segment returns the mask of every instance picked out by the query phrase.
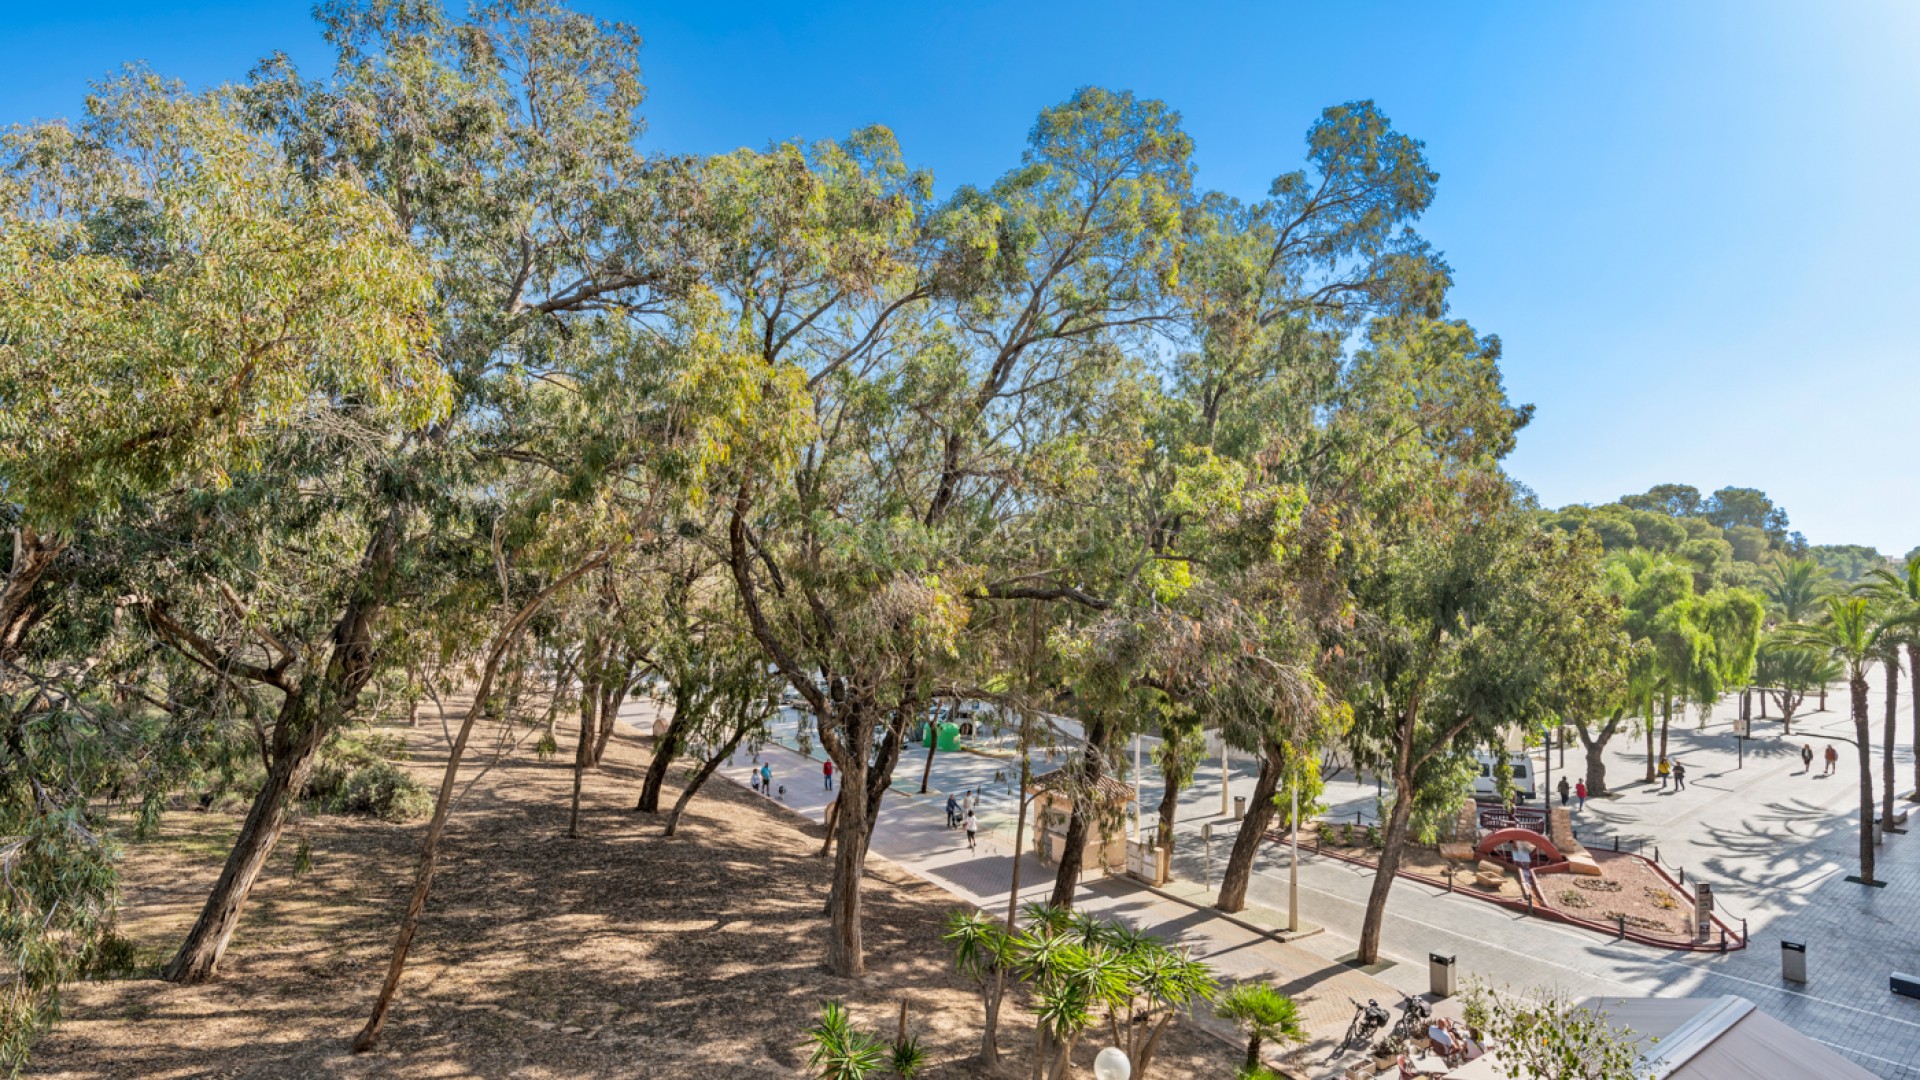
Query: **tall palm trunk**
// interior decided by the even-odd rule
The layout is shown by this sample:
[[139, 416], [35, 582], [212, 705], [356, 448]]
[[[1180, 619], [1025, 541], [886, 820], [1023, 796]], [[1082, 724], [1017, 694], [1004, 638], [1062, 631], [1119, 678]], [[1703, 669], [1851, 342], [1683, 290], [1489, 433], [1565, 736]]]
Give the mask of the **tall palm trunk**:
[[1875, 802], [1868, 707], [1868, 683], [1863, 668], [1856, 666], [1849, 678], [1852, 718], [1856, 736], [1859, 770], [1860, 802], [1859, 876], [1864, 883], [1875, 883], [1875, 855], [1873, 834]]
[[1884, 661], [1886, 684], [1886, 698], [1882, 755], [1882, 802], [1881, 823], [1882, 829], [1892, 829], [1895, 824], [1894, 815], [1895, 783], [1894, 746], [1897, 736], [1897, 716], [1901, 670], [1897, 651], [1890, 651]]
[[1914, 790], [1911, 798], [1920, 802], [1920, 643], [1911, 643], [1906, 646], [1909, 674], [1913, 676], [1911, 680], [1912, 716], [1912, 733], [1911, 746], [1914, 752], [1913, 775]]

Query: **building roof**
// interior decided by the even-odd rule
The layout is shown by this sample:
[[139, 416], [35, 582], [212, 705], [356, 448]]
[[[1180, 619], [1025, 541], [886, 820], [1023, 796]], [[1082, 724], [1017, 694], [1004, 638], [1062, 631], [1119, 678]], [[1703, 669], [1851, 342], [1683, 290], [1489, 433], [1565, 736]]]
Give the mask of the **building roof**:
[[[1766, 1077], [1770, 1080], [1873, 1080], [1872, 1073], [1756, 1008], [1749, 1000], [1732, 995], [1712, 998], [1589, 998], [1578, 1004], [1606, 1015], [1609, 1022], [1642, 1038], [1642, 1066], [1654, 1080], [1723, 1080], [1730, 1077]], [[1513, 1080], [1491, 1054], [1445, 1074], [1451, 1080]]]
[[[1097, 779], [1095, 787], [1103, 801], [1112, 804], [1131, 802], [1135, 796], [1133, 787], [1102, 772]], [[1058, 768], [1032, 778], [1030, 783], [1035, 792], [1048, 792], [1059, 791], [1070, 786], [1077, 785], [1082, 781], [1065, 768]]]

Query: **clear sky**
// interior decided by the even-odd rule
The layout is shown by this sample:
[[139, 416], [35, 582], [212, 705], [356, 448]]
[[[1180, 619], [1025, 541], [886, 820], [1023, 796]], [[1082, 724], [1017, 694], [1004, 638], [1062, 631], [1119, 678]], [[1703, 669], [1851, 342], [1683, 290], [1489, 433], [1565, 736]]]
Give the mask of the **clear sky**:
[[[1454, 313], [1503, 336], [1509, 392], [1539, 409], [1510, 466], [1549, 505], [1604, 501], [1666, 481], [1766, 489], [1814, 543], [1868, 543], [1898, 555], [1920, 543], [1920, 346], [1920, 4], [1901, 0], [1541, 3], [1061, 3], [992, 1], [955, 4], [575, 1], [582, 10], [635, 23], [645, 37], [651, 147], [705, 153], [784, 138], [834, 136], [871, 121], [893, 126], [910, 161], [934, 170], [942, 185], [988, 181], [1015, 163], [1036, 111], [1088, 83], [1129, 89], [1173, 104], [1195, 138], [1200, 183], [1249, 198], [1302, 159], [1304, 131], [1324, 105], [1373, 97], [1402, 130], [1424, 140], [1441, 178], [1437, 202], [1420, 226], [1455, 268]], [[90, 80], [136, 58], [196, 85], [243, 78], [254, 60], [277, 47], [317, 75], [328, 61], [303, 0], [0, 2], [0, 123], [74, 114]]]

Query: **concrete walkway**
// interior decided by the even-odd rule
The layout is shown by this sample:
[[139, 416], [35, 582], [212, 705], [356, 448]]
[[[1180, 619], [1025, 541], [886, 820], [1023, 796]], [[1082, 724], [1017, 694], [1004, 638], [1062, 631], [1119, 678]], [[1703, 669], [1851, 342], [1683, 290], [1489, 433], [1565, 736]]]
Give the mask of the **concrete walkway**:
[[[1354, 1014], [1354, 1003], [1374, 999], [1391, 1008], [1400, 997], [1386, 982], [1320, 954], [1282, 941], [1262, 927], [1284, 927], [1284, 914], [1252, 907], [1233, 919], [1205, 905], [1211, 896], [1189, 882], [1175, 882], [1160, 891], [1123, 877], [1100, 877], [1088, 874], [1076, 893], [1075, 908], [1121, 922], [1187, 948], [1213, 966], [1227, 982], [1265, 980], [1297, 1000], [1311, 1040], [1291, 1057], [1269, 1054], [1271, 1063], [1307, 1076], [1332, 1075], [1361, 1055], [1333, 1053]], [[884, 802], [871, 850], [968, 903], [1002, 916], [1006, 911], [1014, 864], [1011, 808], [997, 810], [993, 829], [983, 828], [976, 853], [967, 850], [963, 831], [944, 827], [946, 790], [934, 790], [924, 796], [899, 791], [905, 784], [899, 778]], [[772, 769], [774, 790], [785, 786], [784, 806], [815, 821], [822, 822], [832, 797], [823, 787], [821, 762], [780, 746], [767, 746], [759, 756]], [[1052, 891], [1055, 875], [1029, 851], [1020, 858], [1020, 903], [1045, 900]], [[943, 782], [993, 776], [1006, 762], [962, 751], [940, 754], [948, 769]], [[755, 765], [744, 748], [719, 774], [745, 786]], [[1231, 1027], [1201, 1010], [1200, 1025], [1233, 1045], [1243, 1045]], [[903, 762], [896, 779], [910, 774], [917, 793], [918, 763]]]

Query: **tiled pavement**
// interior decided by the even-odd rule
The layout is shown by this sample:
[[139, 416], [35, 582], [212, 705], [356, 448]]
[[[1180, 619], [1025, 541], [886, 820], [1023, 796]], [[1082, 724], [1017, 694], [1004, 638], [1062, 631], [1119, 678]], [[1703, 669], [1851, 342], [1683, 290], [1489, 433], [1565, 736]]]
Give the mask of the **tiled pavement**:
[[[1889, 972], [1920, 973], [1920, 813], [1912, 835], [1889, 835], [1879, 851], [1879, 874], [1889, 886], [1870, 890], [1843, 880], [1854, 868], [1853, 810], [1857, 796], [1849, 745], [1841, 744], [1842, 764], [1834, 777], [1802, 774], [1798, 746], [1851, 736], [1843, 693], [1831, 695], [1828, 712], [1797, 716], [1793, 740], [1781, 739], [1778, 720], [1759, 722], [1741, 763], [1730, 730], [1733, 703], [1722, 703], [1711, 721], [1676, 720], [1670, 730], [1670, 754], [1689, 765], [1689, 790], [1675, 792], [1644, 784], [1644, 741], [1627, 731], [1616, 737], [1607, 758], [1616, 795], [1576, 814], [1577, 827], [1588, 844], [1658, 847], [1662, 863], [1713, 883], [1723, 916], [1749, 919], [1753, 948], [1723, 955], [1670, 953], [1536, 920], [1410, 881], [1396, 882], [1384, 937], [1386, 958], [1397, 962], [1379, 978], [1407, 993], [1425, 990], [1427, 953], [1456, 955], [1462, 975], [1515, 986], [1557, 985], [1575, 994], [1679, 996], [1736, 993], [1889, 1080], [1920, 1080], [1920, 1002], [1888, 993]], [[976, 902], [1007, 890], [1017, 766], [1009, 757], [942, 752], [935, 757], [928, 797], [916, 797], [925, 757], [909, 752], [899, 766], [875, 846], [883, 855]], [[1238, 973], [1255, 963], [1291, 982], [1294, 966], [1367, 979], [1330, 961], [1353, 952], [1371, 872], [1348, 864], [1306, 856], [1301, 869], [1302, 918], [1328, 931], [1286, 947], [1265, 939], [1250, 947], [1222, 948], [1222, 968]], [[1220, 817], [1220, 774], [1216, 758], [1182, 800], [1178, 876], [1216, 879], [1234, 828]], [[816, 763], [776, 749], [776, 784], [787, 783], [790, 806], [819, 819], [826, 803]], [[982, 790], [983, 854], [967, 861], [963, 841], [940, 825], [946, 791]], [[1112, 906], [1136, 920], [1165, 919], [1187, 935], [1199, 917], [1191, 906], [1139, 897], [1125, 903], [1090, 885], [1085, 903]], [[1276, 910], [1285, 904], [1285, 852], [1275, 847], [1262, 852], [1249, 898]], [[1345, 1027], [1348, 997], [1383, 996], [1378, 987], [1349, 993], [1331, 981], [1308, 1010], [1319, 1032]], [[1377, 784], [1345, 777], [1328, 785], [1335, 814], [1373, 815]], [[1780, 940], [1806, 942], [1811, 982], [1799, 988], [1780, 980]], [[1903, 704], [1896, 743], [1899, 776], [1912, 776], [1911, 723]], [[1245, 795], [1252, 787], [1252, 763], [1234, 760], [1231, 792]], [[1050, 879], [1029, 858], [1021, 877], [1039, 893]], [[1158, 801], [1158, 778], [1149, 764], [1141, 786], [1149, 808]], [[1216, 823], [1210, 869], [1197, 830], [1207, 820]], [[1580, 777], [1585, 759], [1577, 746], [1564, 757], [1569, 776]], [[1871, 710], [1878, 735], [1882, 708], [1877, 678]], [[1043, 754], [1035, 754], [1035, 771], [1053, 767]], [[744, 764], [731, 773], [744, 784]]]
[[[1367, 974], [1244, 925], [1250, 921], [1284, 922], [1278, 915], [1248, 912], [1249, 919], [1230, 920], [1197, 901], [1182, 899], [1196, 890], [1151, 890], [1125, 878], [1087, 879], [1075, 896], [1076, 908], [1118, 920], [1187, 946], [1231, 980], [1266, 979], [1297, 999], [1312, 1040], [1297, 1051], [1292, 1064], [1312, 1076], [1334, 1071], [1335, 1048], [1355, 1010], [1351, 1002], [1374, 998], [1389, 1006], [1398, 999], [1391, 987]], [[965, 901], [995, 913], [1005, 912], [1012, 880], [1012, 796], [994, 800], [993, 821], [983, 820], [978, 853], [968, 853], [961, 831], [944, 828], [945, 791], [917, 796], [920, 768], [902, 763], [895, 788], [911, 787], [913, 794], [896, 791], [884, 803], [872, 850]], [[816, 821], [823, 820], [831, 796], [824, 788], [818, 759], [805, 759], [783, 746], [771, 746], [760, 754], [773, 771], [775, 789], [786, 786], [785, 806]], [[936, 757], [949, 767], [944, 781], [991, 783], [992, 773], [1006, 763], [959, 752]], [[1053, 874], [1028, 852], [1021, 859], [1021, 903], [1043, 898], [1052, 890]], [[745, 786], [754, 763], [744, 749], [720, 774]], [[1206, 1015], [1201, 1024], [1234, 1045], [1240, 1045], [1228, 1026]]]

